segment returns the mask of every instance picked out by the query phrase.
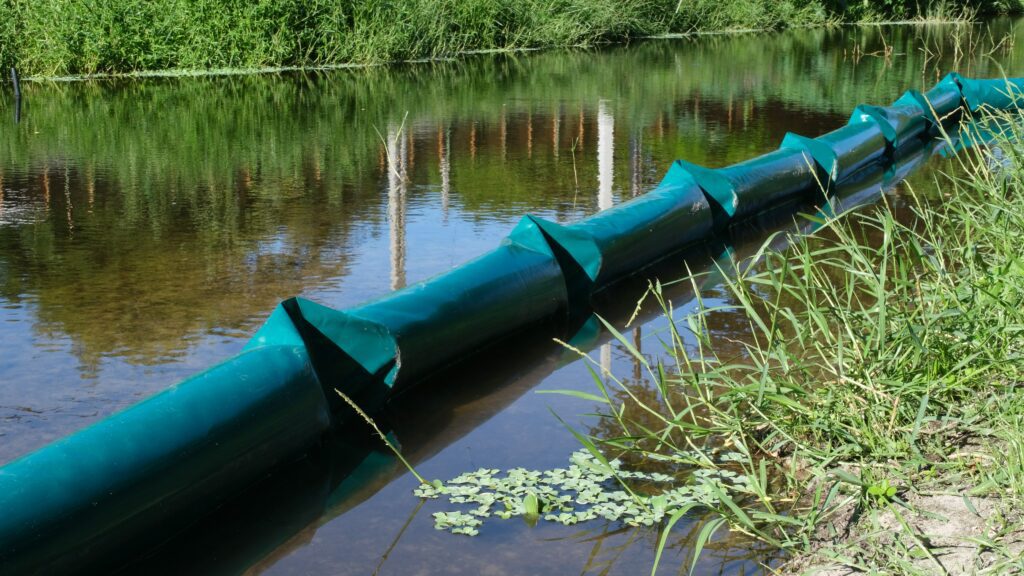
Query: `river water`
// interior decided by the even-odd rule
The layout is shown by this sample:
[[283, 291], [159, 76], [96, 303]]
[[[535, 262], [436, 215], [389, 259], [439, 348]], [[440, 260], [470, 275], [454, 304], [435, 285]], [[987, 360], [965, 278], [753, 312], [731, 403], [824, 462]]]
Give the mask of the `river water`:
[[[857, 103], [889, 104], [908, 88], [927, 88], [951, 69], [968, 76], [1024, 75], [1023, 39], [1011, 20], [972, 26], [883, 26], [650, 40], [603, 49], [475, 56], [453, 61], [311, 73], [27, 83], [18, 120], [8, 92], [0, 105], [0, 464], [75, 431], [238, 352], [279, 300], [298, 294], [340, 309], [443, 272], [496, 246], [525, 212], [569, 222], [651, 190], [676, 157], [712, 167], [726, 165], [775, 149], [787, 131], [813, 136], [841, 126]], [[386, 455], [371, 449], [359, 469], [334, 464], [270, 486], [201, 527], [148, 569], [174, 572], [300, 574], [633, 574], [649, 572], [658, 531], [599, 522], [571, 527], [494, 520], [473, 539], [435, 531], [431, 513], [447, 507], [412, 496], [415, 480]], [[584, 428], [596, 425], [585, 400], [534, 392], [563, 389], [593, 390], [585, 365], [544, 334], [526, 334], [425, 385], [391, 415], [395, 437], [425, 477], [448, 478], [475, 468], [558, 467], [578, 445], [551, 411]], [[769, 228], [787, 228], [789, 220], [760, 225], [664, 263], [645, 276], [670, 281], [712, 265], [714, 258], [753, 251]], [[752, 573], [771, 556], [724, 536], [700, 559], [699, 573]], [[597, 331], [583, 332], [573, 341], [621, 377], [644, 380], [622, 346]], [[640, 279], [597, 299], [595, 309], [621, 326], [629, 317], [647, 279]], [[688, 566], [699, 518], [679, 524], [663, 561], [667, 574]], [[654, 361], [666, 321], [650, 310], [626, 334]], [[935, 157], [908, 180], [918, 192], [934, 191]], [[711, 328], [724, 345], [743, 328], [724, 315]], [[692, 290], [678, 287], [671, 297], [680, 314], [695, 305]], [[701, 289], [712, 302], [726, 297], [711, 279]], [[906, 187], [886, 191], [897, 207]]]

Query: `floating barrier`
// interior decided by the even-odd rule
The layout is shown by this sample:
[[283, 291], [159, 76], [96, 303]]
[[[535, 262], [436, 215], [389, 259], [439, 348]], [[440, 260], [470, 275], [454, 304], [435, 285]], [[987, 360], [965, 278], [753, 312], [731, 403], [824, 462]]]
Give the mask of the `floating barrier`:
[[[858, 106], [847, 125], [814, 139], [789, 133], [778, 150], [732, 166], [710, 169], [677, 160], [654, 191], [567, 226], [527, 215], [498, 248], [450, 272], [342, 312], [297, 297], [280, 303], [241, 354], [147, 400], [0, 468], [0, 574], [30, 574], [80, 570], [113, 553], [137, 533], [179, 531], [274, 469], [288, 464], [355, 415], [334, 391], [340, 390], [371, 413], [411, 384], [511, 334], [542, 323], [567, 323], [584, 315], [593, 294], [671, 254], [702, 242], [736, 223], [787, 203], [820, 199], [827, 214], [844, 190], [875, 189], [876, 181], [895, 181], [920, 159], [924, 143], [967, 112], [1013, 108], [1024, 91], [1024, 79], [972, 80], [951, 73], [925, 94], [909, 90], [890, 107]], [[861, 183], [858, 175], [869, 172], [874, 176]]]
[[708, 199], [682, 164], [677, 161], [670, 169], [660, 184], [648, 193], [570, 225], [561, 225], [532, 216], [525, 217], [540, 228], [554, 251], [560, 256], [566, 282], [574, 305], [586, 300], [592, 292], [667, 254], [704, 239], [712, 232], [714, 225]]
[[871, 122], [857, 122], [843, 127], [816, 138], [810, 138], [790, 133], [786, 134], [782, 144], [783, 148], [797, 150], [812, 158], [824, 175], [828, 184], [833, 185], [843, 181], [859, 170], [882, 159], [888, 146], [885, 136], [878, 124]]
[[730, 221], [739, 221], [764, 210], [781, 200], [804, 196], [808, 191], [819, 190], [814, 164], [809, 162], [804, 149], [784, 147], [776, 151], [729, 167], [717, 169], [709, 169], [682, 161], [677, 161], [698, 184], [704, 193]]
[[264, 475], [269, 467], [292, 458], [330, 428], [330, 416], [321, 384], [312, 370], [304, 345], [257, 347], [85, 429], [0, 468], [0, 543], [0, 574], [73, 572], [86, 560], [117, 553], [121, 540], [155, 528], [172, 533], [199, 519], [230, 493]]

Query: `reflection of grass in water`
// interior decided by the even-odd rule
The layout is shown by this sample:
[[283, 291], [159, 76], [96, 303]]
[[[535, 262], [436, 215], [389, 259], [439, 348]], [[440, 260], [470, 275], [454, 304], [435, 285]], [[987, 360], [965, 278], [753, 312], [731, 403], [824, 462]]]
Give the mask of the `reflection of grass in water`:
[[[451, 178], [455, 206], [475, 218], [553, 208], [562, 219], [576, 218], [569, 197], [577, 179], [585, 184], [597, 165], [591, 147], [596, 130], [587, 129], [573, 164], [567, 153], [557, 162], [500, 161], [495, 150], [495, 115], [507, 102], [510, 118], [530, 113], [538, 138], [547, 136], [553, 114], [562, 114], [561, 149], [566, 153], [576, 135], [567, 118], [591, 113], [598, 99], [614, 86], [617, 132], [655, 134], [643, 140], [659, 163], [678, 157], [713, 165], [741, 160], [775, 146], [772, 134], [808, 117], [807, 109], [844, 112], [861, 101], [874, 99], [882, 87], [862, 78], [880, 76], [893, 97], [906, 87], [935, 80], [919, 68], [945, 69], [955, 52], [929, 59], [912, 47], [924, 40], [949, 45], [943, 27], [889, 29], [873, 28], [843, 32], [811, 30], [754, 38], [721, 37], [673, 42], [648, 42], [595, 54], [583, 52], [516, 57], [488, 57], [461, 62], [327, 74], [26, 85], [26, 107], [22, 125], [0, 132], [0, 177], [9, 185], [28, 170], [27, 188], [41, 196], [41, 180], [50, 179], [51, 212], [34, 224], [1, 230], [0, 257], [9, 273], [0, 275], [0, 292], [7, 297], [38, 293], [44, 330], [74, 334], [90, 364], [110, 351], [160, 341], [141, 354], [143, 362], [182, 350], [181, 335], [226, 325], [237, 331], [250, 330], [253, 315], [310, 285], [298, 276], [326, 278], [343, 271], [345, 263], [322, 262], [324, 247], [344, 245], [350, 221], [377, 222], [380, 143], [373, 130], [409, 111], [408, 129], [418, 141], [414, 181], [438, 183], [437, 169], [422, 126], [437, 125], [454, 133]], [[906, 69], [865, 60], [856, 66], [834, 66], [832, 47], [855, 41], [869, 52], [879, 49], [882, 39], [905, 55]], [[964, 67], [985, 76], [994, 64], [985, 55], [994, 41], [977, 35], [978, 50], [963, 49]], [[110, 300], [120, 275], [134, 300], [160, 313], [120, 315], [121, 304]], [[469, 122], [478, 122], [478, 161], [460, 162], [459, 140]], [[275, 237], [283, 223], [291, 254], [260, 253], [260, 241]], [[1016, 50], [999, 57], [1008, 69], [1021, 64]], [[615, 174], [629, 174], [628, 155], [618, 155]], [[67, 220], [75, 225], [75, 245], [89, 248], [69, 250]], [[58, 189], [71, 171], [70, 205]], [[583, 189], [579, 204], [585, 209], [594, 200]], [[745, 138], [727, 137], [742, 122]], [[8, 122], [11, 99], [0, 98]], [[737, 67], [735, 62], [757, 62], [763, 65]], [[774, 113], [781, 102], [787, 114]], [[88, 236], [87, 229], [108, 231]], [[95, 190], [95, 205], [86, 190]]]
[[[832, 66], [821, 52], [855, 39], [872, 50], [884, 35], [908, 55], [914, 77], [922, 54], [907, 47], [924, 37], [947, 41], [937, 30], [862, 30], [835, 40], [828, 31], [804, 31], [761, 38], [726, 37], [676, 42], [651, 42], [594, 53], [539, 54], [534, 57], [482, 57], [472, 61], [327, 74], [26, 85], [26, 113], [20, 126], [0, 131], [0, 176], [7, 186], [26, 187], [35, 198], [48, 197], [49, 209], [31, 222], [1, 229], [0, 258], [9, 273], [0, 275], [0, 291], [6, 298], [37, 294], [43, 330], [74, 335], [84, 364], [95, 365], [102, 354], [129, 349], [139, 352], [139, 362], [154, 362], [183, 350], [182, 335], [226, 327], [238, 333], [252, 329], [253, 317], [318, 280], [344, 273], [346, 261], [332, 258], [332, 249], [347, 244], [353, 222], [380, 222], [381, 144], [372, 127], [396, 122], [405, 110], [417, 161], [409, 170], [414, 183], [439, 183], [434, 128], [452, 131], [451, 182], [455, 207], [473, 219], [551, 209], [562, 219], [576, 218], [571, 196], [579, 181], [581, 210], [589, 210], [594, 198], [584, 189], [596, 166], [591, 125], [579, 136], [578, 116], [589, 119], [598, 99], [614, 85], [616, 126], [621, 133], [641, 134], [657, 166], [677, 157], [712, 165], [742, 160], [776, 145], [774, 135], [808, 116], [767, 113], [779, 102], [801, 109], [845, 110], [877, 91], [875, 83], [857, 80], [883, 71], [875, 62], [862, 62], [857, 69]], [[522, 147], [530, 117], [535, 141], [533, 161], [499, 156], [497, 114], [507, 103], [510, 145]], [[538, 151], [547, 147], [556, 114], [561, 160], [544, 162]], [[476, 123], [477, 161], [464, 161], [469, 124]], [[117, 290], [130, 294], [133, 307], [148, 306], [149, 314], [126, 314]], [[726, 116], [745, 126], [743, 138], [730, 138]], [[629, 156], [619, 154], [615, 174], [630, 174]], [[772, 62], [771, 66], [735, 68], [737, 62]], [[903, 89], [903, 76], [890, 83], [893, 96]], [[1010, 67], [1021, 58], [1014, 51], [1005, 62]], [[576, 141], [575, 162], [568, 153]]]
[[[615, 98], [630, 107], [614, 111], [644, 125], [664, 113], [676, 115], [674, 104], [698, 92], [705, 101], [736, 102], [739, 116], [751, 102], [781, 101], [798, 107], [845, 111], [860, 102], [876, 100], [879, 86], [856, 79], [886, 69], [876, 64], [839, 68], [821, 60], [822, 49], [830, 50], [829, 33], [822, 31], [804, 31], [765, 38], [714, 38], [692, 43], [647, 42], [626, 50], [613, 50], [596, 59], [590, 54], [542, 55], [530, 58], [492, 57], [466, 62], [414, 66], [401, 71], [378, 69], [329, 74], [292, 75], [284, 79], [241, 77], [186, 80], [163, 79], [124, 83], [103, 81], [84, 85], [28, 85], [26, 120], [38, 134], [4, 130], [3, 153], [10, 161], [51, 156], [58, 150], [75, 158], [148, 158], [135, 163], [147, 178], [171, 173], [195, 181], [211, 170], [221, 180], [224, 166], [258, 166], [276, 175], [315, 150], [334, 159], [329, 169], [358, 174], [377, 154], [377, 140], [371, 126], [384, 126], [408, 110], [410, 123], [492, 116], [503, 104], [543, 98], [551, 102], [594, 102], [616, 85]], [[932, 78], [914, 79], [922, 54], [916, 48], [921, 42], [948, 39], [942, 29], [862, 29], [848, 36], [868, 53], [878, 50], [884, 36], [907, 60], [903, 76], [890, 82], [893, 98], [907, 87], [924, 87]], [[765, 62], [765, 67], [735, 67], [734, 62]], [[687, 158], [700, 161], [699, 147], [693, 146]], [[686, 58], [685, 69], [664, 65]], [[268, 153], [269, 142], [288, 143]], [[1017, 60], [1012, 56], [1002, 64], [1011, 68]], [[624, 86], [617, 80], [627, 76], [632, 80]], [[339, 133], [344, 135], [344, 146], [338, 146]], [[126, 168], [115, 162], [118, 173]]]

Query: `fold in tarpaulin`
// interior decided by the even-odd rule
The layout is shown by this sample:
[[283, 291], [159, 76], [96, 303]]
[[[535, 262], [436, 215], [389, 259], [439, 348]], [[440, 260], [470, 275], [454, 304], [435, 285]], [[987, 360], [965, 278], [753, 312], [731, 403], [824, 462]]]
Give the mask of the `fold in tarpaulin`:
[[861, 105], [856, 107], [850, 119], [849, 124], [868, 123], [876, 124], [881, 130], [883, 135], [889, 146], [889, 151], [894, 151], [913, 140], [920, 140], [927, 130], [928, 125], [920, 110], [917, 106], [908, 105], [883, 107], [868, 105]]
[[698, 184], [713, 204], [731, 220], [741, 220], [782, 202], [812, 198], [811, 193], [821, 197], [820, 180], [816, 177], [814, 161], [802, 149], [784, 148], [725, 168], [710, 169], [682, 161], [677, 161]]
[[[299, 316], [348, 359], [352, 359], [370, 376], [379, 377], [390, 389], [413, 382], [477, 349], [514, 332], [564, 315], [568, 305], [567, 287], [561, 267], [537, 223], [526, 216], [498, 248], [448, 272], [398, 291], [375, 301], [341, 312], [304, 300], [297, 300]], [[323, 379], [326, 383], [344, 389], [349, 381], [342, 374]]]
[[970, 112], [977, 112], [984, 107], [1000, 110], [1018, 108], [1024, 101], [1024, 79], [971, 79], [963, 77], [956, 73], [952, 73], [947, 76], [947, 80], [954, 82], [959, 86], [964, 103]]
[[562, 268], [535, 220], [526, 216], [498, 248], [448, 272], [351, 309], [339, 311], [300, 297], [283, 301], [251, 341], [262, 346], [296, 335], [305, 343], [333, 412], [341, 410], [345, 401], [332, 391], [335, 387], [367, 408], [377, 408], [395, 388], [422, 378], [478, 348], [521, 329], [562, 317], [568, 306], [568, 290]]
[[723, 233], [732, 224], [794, 200], [822, 198], [823, 216], [893, 184], [926, 156], [926, 139], [967, 111], [1016, 108], [1024, 79], [972, 80], [951, 73], [925, 94], [909, 91], [890, 107], [858, 106], [847, 125], [814, 139], [787, 133], [780, 149], [736, 165], [711, 169], [678, 160], [655, 190], [572, 224], [562, 224], [527, 215], [498, 248], [458, 268], [368, 303], [341, 312], [302, 298], [287, 299], [275, 309], [241, 354], [166, 391], [0, 468], [0, 574], [33, 574], [89, 570], [102, 557], [119, 557], [143, 535], [155, 542], [185, 528], [206, 511], [292, 460], [354, 414], [334, 391], [342, 391], [371, 414], [408, 385], [514, 333], [543, 322], [573, 323], [573, 318], [586, 318], [591, 296], [616, 281], [671, 254]]
[[880, 161], [887, 151], [886, 140], [881, 129], [877, 123], [861, 122], [847, 125], [816, 138], [810, 138], [792, 133], [785, 134], [781, 148], [797, 150], [808, 154], [815, 162], [829, 183], [835, 184], [847, 178], [870, 163]]
[[579, 293], [579, 289], [596, 290], [665, 256], [708, 237], [714, 227], [711, 208], [701, 189], [681, 163], [676, 162], [654, 190], [573, 224], [561, 225], [535, 217], [530, 217], [544, 233], [554, 250], [563, 255], [563, 269], [570, 286], [576, 290], [572, 301], [589, 300], [589, 293]]
[[908, 90], [895, 102], [893, 106], [910, 106], [917, 107], [921, 112], [922, 117], [929, 123], [934, 135], [943, 122], [956, 120], [960, 112], [963, 101], [963, 94], [954, 74], [950, 74], [943, 78], [931, 89], [923, 94], [915, 90]]

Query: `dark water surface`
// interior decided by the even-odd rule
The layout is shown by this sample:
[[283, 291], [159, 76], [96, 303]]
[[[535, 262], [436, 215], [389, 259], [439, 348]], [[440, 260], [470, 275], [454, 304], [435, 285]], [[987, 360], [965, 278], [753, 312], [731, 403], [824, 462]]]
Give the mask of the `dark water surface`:
[[[787, 131], [813, 136], [840, 126], [858, 103], [888, 104], [908, 88], [927, 88], [951, 69], [969, 76], [1024, 75], [1024, 39], [1009, 20], [971, 27], [873, 27], [649, 41], [601, 50], [473, 57], [462, 61], [310, 74], [26, 84], [19, 124], [8, 92], [0, 108], [0, 464], [98, 420], [238, 352], [280, 299], [299, 294], [341, 309], [446, 270], [494, 247], [527, 211], [560, 221], [574, 220], [651, 189], [676, 157], [713, 167], [730, 164], [776, 148]], [[294, 478], [278, 479], [202, 528], [155, 565], [171, 572], [305, 574], [636, 574], [649, 572], [658, 531], [598, 522], [568, 528], [542, 523], [533, 529], [516, 520], [487, 522], [476, 539], [434, 531], [431, 513], [448, 507], [412, 497], [415, 480], [370, 446], [351, 460], [367, 459], [353, 474], [347, 458], [334, 455], [326, 466], [303, 463]], [[594, 386], [584, 365], [543, 334], [528, 334], [428, 383], [391, 413], [394, 436], [427, 478], [447, 478], [478, 467], [558, 467], [579, 446], [549, 410], [584, 428], [594, 425], [587, 402], [533, 391]], [[765, 234], [760, 228], [667, 261], [648, 274], [668, 281], [710, 266], [714, 257], [752, 252]], [[702, 560], [698, 572], [756, 571], [760, 554], [723, 537]], [[644, 379], [619, 344], [586, 329], [573, 341], [624, 378]], [[597, 310], [622, 325], [647, 281], [639, 280], [598, 299]], [[697, 520], [680, 524], [664, 561], [666, 574], [688, 565]], [[654, 360], [666, 322], [651, 310], [628, 335]], [[937, 158], [909, 179], [916, 190], [929, 192]], [[712, 327], [723, 340], [743, 331], [724, 315]], [[672, 299], [680, 314], [694, 306], [692, 291], [679, 287]], [[710, 279], [701, 289], [711, 301], [725, 297]], [[899, 206], [903, 186], [887, 192]]]

